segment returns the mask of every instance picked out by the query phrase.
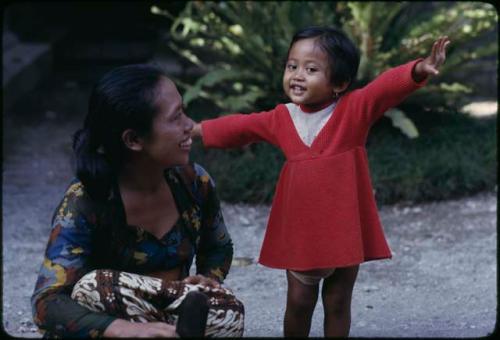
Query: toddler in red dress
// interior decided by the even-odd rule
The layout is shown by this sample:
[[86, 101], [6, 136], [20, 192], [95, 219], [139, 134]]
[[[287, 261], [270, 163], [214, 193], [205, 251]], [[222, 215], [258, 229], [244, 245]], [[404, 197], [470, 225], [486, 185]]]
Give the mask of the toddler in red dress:
[[436, 40], [428, 57], [417, 59], [386, 71], [362, 89], [349, 90], [358, 70], [360, 56], [358, 50], [342, 31], [325, 27], [308, 27], [295, 34], [290, 45], [283, 77], [283, 89], [292, 102], [278, 105], [273, 110], [247, 114], [234, 114], [204, 121], [194, 127], [192, 135], [202, 137], [204, 147], [223, 148], [238, 147], [254, 142], [265, 141], [279, 147], [286, 156], [286, 161], [281, 171], [276, 190], [259, 260], [262, 265], [286, 270], [288, 284], [287, 301], [284, 323], [284, 336], [308, 336], [313, 312], [319, 295], [319, 282], [323, 280], [322, 293], [324, 312], [324, 333], [325, 337], [348, 336], [351, 322], [351, 296], [360, 263], [377, 259], [390, 258], [391, 254], [382, 229], [372, 191], [365, 145], [370, 126], [387, 110], [399, 104], [404, 98], [424, 84], [429, 76], [438, 74], [438, 68], [444, 63], [449, 39], [444, 36]]

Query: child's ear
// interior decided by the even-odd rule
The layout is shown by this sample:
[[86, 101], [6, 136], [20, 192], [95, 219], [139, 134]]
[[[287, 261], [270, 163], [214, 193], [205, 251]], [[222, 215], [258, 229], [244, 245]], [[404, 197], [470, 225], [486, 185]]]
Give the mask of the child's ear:
[[350, 80], [339, 85], [334, 85], [333, 90], [335, 94], [341, 93], [347, 89], [350, 83]]
[[122, 140], [126, 147], [132, 150], [137, 151], [141, 151], [143, 148], [143, 142], [142, 140], [133, 129], [126, 129], [122, 134]]

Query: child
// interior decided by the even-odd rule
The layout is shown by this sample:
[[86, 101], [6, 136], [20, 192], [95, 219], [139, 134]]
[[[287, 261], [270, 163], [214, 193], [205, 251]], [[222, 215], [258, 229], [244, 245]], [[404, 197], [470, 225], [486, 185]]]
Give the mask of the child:
[[388, 109], [395, 106], [415, 90], [424, 85], [429, 75], [438, 75], [438, 68], [443, 64], [449, 39], [441, 36], [433, 45], [430, 57], [418, 59], [386, 71], [365, 87], [348, 92], [349, 87], [355, 78], [359, 63], [359, 52], [343, 32], [332, 28], [310, 27], [297, 32], [290, 45], [283, 80], [283, 88], [291, 103], [278, 105], [270, 111], [248, 114], [235, 114], [205, 121], [195, 126], [192, 135], [201, 136], [205, 147], [226, 148], [242, 146], [251, 142], [266, 141], [280, 148], [287, 158], [280, 174], [259, 261], [262, 265], [286, 270], [288, 284], [287, 301], [284, 323], [284, 336], [308, 336], [313, 312], [318, 298], [319, 283], [323, 278], [322, 295], [324, 310], [324, 337], [349, 336], [351, 297], [360, 262], [389, 258], [391, 254], [381, 226], [371, 186], [365, 143], [370, 127]]

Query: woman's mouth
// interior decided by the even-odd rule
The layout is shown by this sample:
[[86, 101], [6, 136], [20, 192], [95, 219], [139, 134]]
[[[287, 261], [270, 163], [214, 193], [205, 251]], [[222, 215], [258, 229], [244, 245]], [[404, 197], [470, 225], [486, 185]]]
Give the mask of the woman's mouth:
[[192, 143], [192, 138], [190, 137], [188, 137], [180, 143], [179, 142], [179, 147], [183, 150], [189, 151], [191, 147]]

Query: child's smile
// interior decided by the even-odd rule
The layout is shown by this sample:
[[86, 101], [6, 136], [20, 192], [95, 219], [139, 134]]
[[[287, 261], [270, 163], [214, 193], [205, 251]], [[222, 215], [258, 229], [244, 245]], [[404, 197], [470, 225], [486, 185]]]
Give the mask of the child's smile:
[[293, 84], [290, 86], [291, 93], [296, 96], [299, 96], [305, 93], [306, 89], [305, 87], [300, 85], [295, 84], [291, 83]]

